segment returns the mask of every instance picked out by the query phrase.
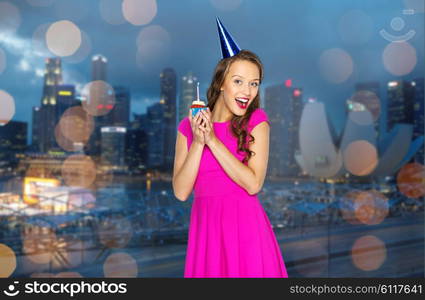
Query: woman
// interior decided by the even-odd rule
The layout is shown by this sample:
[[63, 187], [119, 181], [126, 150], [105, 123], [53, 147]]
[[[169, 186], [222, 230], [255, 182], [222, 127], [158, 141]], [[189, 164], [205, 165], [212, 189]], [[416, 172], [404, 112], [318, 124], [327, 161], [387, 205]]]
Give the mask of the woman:
[[174, 195], [181, 201], [186, 201], [194, 188], [194, 200], [191, 213], [188, 244], [184, 277], [288, 277], [278, 244], [268, 218], [256, 195], [261, 189], [266, 175], [269, 146], [269, 126], [266, 113], [259, 106], [260, 99], [259, 88], [263, 75], [263, 67], [258, 57], [250, 51], [243, 50], [233, 56], [222, 59], [217, 66], [208, 93], [208, 108], [193, 117], [191, 113], [180, 122], [177, 136], [173, 180]]

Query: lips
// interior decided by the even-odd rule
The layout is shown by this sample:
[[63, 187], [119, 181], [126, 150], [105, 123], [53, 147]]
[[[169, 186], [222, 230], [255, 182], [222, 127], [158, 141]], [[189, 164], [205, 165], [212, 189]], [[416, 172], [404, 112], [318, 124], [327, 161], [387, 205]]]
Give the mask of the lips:
[[242, 109], [246, 109], [248, 104], [248, 100], [250, 99], [243, 97], [238, 97], [240, 98], [235, 98], [235, 100], [238, 106]]

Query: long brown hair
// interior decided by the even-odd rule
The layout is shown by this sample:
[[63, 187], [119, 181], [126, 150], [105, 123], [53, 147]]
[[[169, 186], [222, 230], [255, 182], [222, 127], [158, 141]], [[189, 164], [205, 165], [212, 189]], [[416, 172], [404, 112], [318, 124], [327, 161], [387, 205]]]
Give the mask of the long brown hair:
[[[221, 92], [220, 89], [222, 86], [231, 64], [238, 60], [245, 60], [255, 64], [258, 67], [260, 75], [260, 84], [263, 78], [263, 66], [258, 56], [252, 52], [247, 50], [242, 50], [234, 56], [220, 60], [215, 69], [210, 86], [207, 92], [208, 106], [211, 112], [212, 112]], [[248, 133], [247, 124], [253, 112], [260, 107], [260, 92], [258, 91], [257, 95], [250, 104], [245, 114], [242, 116], [233, 115], [231, 122], [232, 133], [238, 140], [238, 152], [245, 152], [246, 154], [242, 162], [246, 163], [254, 153], [253, 151], [249, 150], [249, 143], [254, 143], [254, 137]], [[249, 134], [249, 141], [247, 141], [247, 137]]]

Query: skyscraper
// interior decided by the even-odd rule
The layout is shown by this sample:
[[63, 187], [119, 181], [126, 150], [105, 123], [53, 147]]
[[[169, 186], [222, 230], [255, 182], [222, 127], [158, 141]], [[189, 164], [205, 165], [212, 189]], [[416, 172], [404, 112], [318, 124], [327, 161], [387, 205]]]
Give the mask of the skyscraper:
[[107, 166], [112, 169], [123, 171], [125, 168], [125, 151], [126, 127], [101, 127], [101, 159], [102, 165]]
[[179, 116], [177, 122], [177, 124], [188, 115], [188, 112], [192, 101], [196, 99], [197, 95], [197, 88], [196, 90], [197, 84], [197, 77], [194, 76], [192, 72], [188, 72], [186, 75], [181, 78], [181, 84], [179, 104]]
[[129, 125], [130, 111], [130, 92], [128, 88], [121, 86], [114, 86], [115, 100], [115, 104], [113, 108], [105, 117], [107, 119], [107, 123], [114, 126], [122, 126], [126, 127]]
[[[109, 111], [106, 115], [99, 116], [95, 118], [95, 127], [88, 143], [86, 147], [86, 152], [91, 155], [99, 156], [101, 152], [101, 127], [116, 126], [111, 120], [110, 113]], [[107, 80], [107, 65], [108, 61], [106, 57], [102, 55], [98, 54], [92, 57], [92, 62], [91, 66], [92, 76], [91, 80], [94, 81], [100, 80], [105, 81]], [[105, 90], [101, 88], [105, 85], [99, 85], [99, 94], [95, 97], [107, 97], [107, 95], [103, 95], [107, 91]], [[97, 99], [98, 103], [108, 102], [101, 99]], [[87, 102], [91, 99], [86, 99]], [[114, 91], [108, 91], [112, 93]], [[111, 106], [111, 110], [113, 109]], [[97, 87], [94, 88], [97, 89]]]
[[164, 105], [160, 103], [155, 103], [157, 104], [152, 105], [147, 108], [147, 119], [148, 127], [146, 131], [148, 138], [148, 160], [147, 160], [149, 168], [160, 168], [164, 166], [164, 152], [165, 136], [164, 109]]
[[414, 124], [414, 106], [415, 88], [411, 82], [404, 81], [398, 80], [400, 81], [392, 81], [388, 82], [388, 86], [387, 90], [388, 96], [387, 127], [387, 131], [390, 131], [396, 123]]
[[80, 105], [82, 103], [78, 100], [76, 100], [75, 93], [75, 86], [71, 85], [59, 85], [57, 88], [57, 120], [59, 120], [62, 115], [67, 109], [71, 107]]
[[10, 121], [4, 125], [0, 125], [0, 172], [9, 168], [14, 169], [12, 168], [16, 167], [19, 161], [19, 155], [21, 155], [25, 152], [27, 145], [27, 123], [23, 122], [15, 121]]
[[302, 89], [294, 88], [289, 85], [280, 84], [272, 86], [266, 88], [265, 93], [265, 109], [268, 114], [271, 128], [270, 137], [270, 142], [269, 161], [274, 163], [269, 163], [268, 168], [268, 175], [274, 177], [297, 176], [301, 172], [295, 158], [295, 154], [299, 147], [298, 137], [299, 131], [299, 124], [302, 111]]
[[44, 80], [43, 91], [40, 109], [35, 113], [39, 115], [39, 123], [35, 127], [37, 131], [35, 134], [37, 137], [36, 141], [39, 144], [34, 146], [36, 150], [42, 152], [47, 152], [52, 149], [56, 148], [56, 144], [54, 132], [55, 127], [58, 120], [57, 105], [57, 96], [58, 88], [62, 83], [62, 77], [61, 62], [60, 58], [48, 58], [45, 60], [46, 64], [44, 74]]
[[164, 130], [164, 142], [163, 146], [164, 150], [163, 153], [164, 157], [163, 166], [164, 170], [168, 171], [172, 170], [174, 158], [175, 143], [177, 126], [176, 128], [176, 74], [174, 70], [170, 68], [166, 68], [161, 72], [160, 77], [160, 103], [163, 107], [163, 122], [165, 127]]
[[99, 54], [92, 56], [92, 81], [99, 80], [107, 81], [107, 58]]

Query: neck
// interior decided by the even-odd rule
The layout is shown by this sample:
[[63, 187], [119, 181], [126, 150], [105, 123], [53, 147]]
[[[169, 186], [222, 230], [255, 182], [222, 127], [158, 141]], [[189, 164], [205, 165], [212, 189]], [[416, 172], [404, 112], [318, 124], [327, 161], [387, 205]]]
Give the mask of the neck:
[[230, 120], [231, 120], [233, 114], [229, 111], [227, 107], [225, 106], [223, 97], [221, 95], [217, 100], [216, 105], [215, 103], [214, 109], [212, 113], [212, 122], [226, 122]]

